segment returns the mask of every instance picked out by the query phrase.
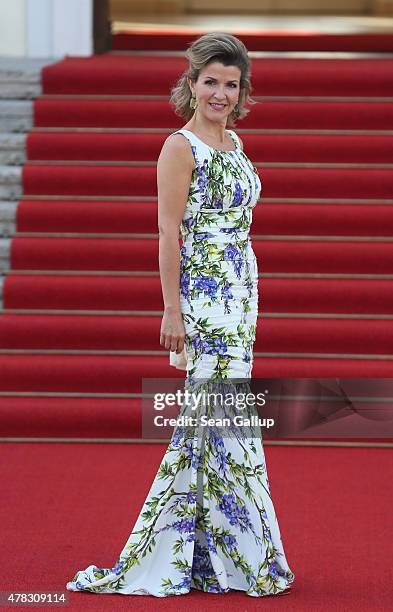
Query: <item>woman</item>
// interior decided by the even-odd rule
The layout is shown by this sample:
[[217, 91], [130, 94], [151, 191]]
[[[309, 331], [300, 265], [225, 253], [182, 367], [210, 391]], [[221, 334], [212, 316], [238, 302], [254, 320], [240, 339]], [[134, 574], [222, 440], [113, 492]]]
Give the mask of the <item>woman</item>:
[[[164, 304], [159, 344], [170, 350], [171, 365], [188, 370], [184, 388], [190, 393], [191, 401], [182, 405], [178, 416], [194, 416], [194, 423], [177, 426], [134, 528], [114, 566], [109, 569], [91, 565], [66, 585], [69, 590], [86, 590], [98, 593], [144, 594], [159, 597], [184, 594], [195, 588], [208, 592], [223, 593], [235, 588], [255, 597], [288, 592], [294, 576], [286, 561], [277, 520], [271, 498], [259, 425], [250, 429], [234, 425], [234, 416], [250, 417], [256, 414], [255, 405], [247, 406], [240, 402], [249, 391], [258, 308], [258, 270], [249, 235], [253, 209], [261, 192], [261, 183], [255, 168], [244, 152], [240, 138], [225, 126], [246, 115], [245, 102], [251, 102], [250, 64], [246, 48], [238, 39], [228, 34], [209, 33], [196, 40], [187, 51], [190, 66], [173, 89], [171, 99], [178, 113], [189, 121], [165, 140], [158, 161], [158, 220], [160, 236], [159, 262]], [[225, 427], [219, 425], [218, 414], [230, 418]], [[183, 241], [179, 251], [179, 225]]]

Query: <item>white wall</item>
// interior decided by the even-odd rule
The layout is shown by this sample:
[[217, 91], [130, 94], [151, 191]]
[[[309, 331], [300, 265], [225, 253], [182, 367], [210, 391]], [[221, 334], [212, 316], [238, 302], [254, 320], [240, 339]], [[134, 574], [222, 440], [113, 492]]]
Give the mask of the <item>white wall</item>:
[[[56, 56], [69, 54], [72, 49], [72, 54], [85, 56], [93, 54], [93, 13], [92, 0], [51, 0], [53, 4], [54, 19], [53, 20], [53, 40], [52, 47]], [[36, 0], [27, 0], [35, 5]], [[65, 27], [66, 22], [70, 27]]]
[[25, 56], [25, 0], [0, 0], [0, 55]]
[[92, 0], [0, 0], [0, 55], [4, 56], [25, 57], [62, 57], [67, 54], [71, 55], [88, 56], [93, 53], [93, 13]]
[[29, 57], [48, 57], [52, 56], [53, 40], [53, 32], [52, 27], [54, 15], [53, 12], [53, 0], [25, 0], [26, 11], [25, 15], [26, 23], [26, 55]]

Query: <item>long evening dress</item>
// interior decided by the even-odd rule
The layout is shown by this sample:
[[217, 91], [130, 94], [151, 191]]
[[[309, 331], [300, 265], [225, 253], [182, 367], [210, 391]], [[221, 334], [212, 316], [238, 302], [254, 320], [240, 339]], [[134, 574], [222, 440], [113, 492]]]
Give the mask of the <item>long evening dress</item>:
[[[209, 401], [181, 406], [178, 416], [194, 414], [198, 420], [195, 426], [177, 425], [135, 525], [113, 567], [103, 568], [93, 565], [78, 571], [66, 587], [73, 591], [163, 596], [187, 594], [192, 587], [207, 592], [223, 593], [235, 588], [255, 597], [288, 592], [295, 577], [286, 560], [277, 519], [271, 496], [260, 427], [208, 426], [200, 424], [202, 415], [208, 417], [236, 412], [221, 401], [217, 404]], [[189, 130], [181, 129], [176, 132], [189, 140], [195, 160], [187, 202], [181, 225], [182, 243], [180, 254], [180, 300], [186, 335], [184, 351], [180, 355], [170, 352], [170, 364], [187, 371], [184, 389], [192, 393], [217, 393], [237, 399], [249, 392], [258, 309], [258, 267], [249, 234], [253, 209], [257, 203], [262, 187], [257, 171], [241, 147], [237, 134], [232, 129], [228, 131], [234, 142], [235, 149], [223, 151], [210, 147]], [[255, 405], [243, 407], [243, 418], [255, 415]]]

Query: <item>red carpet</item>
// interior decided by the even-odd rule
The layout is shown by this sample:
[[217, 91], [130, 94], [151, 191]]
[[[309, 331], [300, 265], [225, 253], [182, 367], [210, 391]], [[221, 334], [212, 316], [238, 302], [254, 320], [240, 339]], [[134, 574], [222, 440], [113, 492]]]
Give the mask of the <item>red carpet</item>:
[[[135, 443], [143, 436], [141, 394], [145, 379], [185, 376], [168, 365], [168, 353], [158, 343], [163, 304], [158, 271], [155, 163], [165, 135], [183, 124], [168, 105], [168, 92], [184, 65], [183, 58], [107, 55], [90, 58], [69, 57], [43, 69], [43, 96], [34, 102], [34, 129], [27, 138], [27, 162], [23, 169], [23, 197], [17, 207], [17, 234], [10, 243], [10, 270], [5, 274], [0, 322], [0, 414], [3, 438], [33, 442], [3, 443], [1, 461], [3, 546], [0, 554], [3, 570], [2, 591], [65, 592], [71, 610], [154, 610], [201, 609], [254, 611], [266, 605], [270, 610], [338, 611], [391, 610], [391, 532], [390, 519], [392, 467], [389, 448], [347, 448], [265, 444], [267, 467], [285, 550], [296, 580], [289, 595], [259, 600], [234, 591], [224, 596], [193, 591], [185, 598], [125, 597], [66, 592], [65, 583], [90, 563], [111, 567], [133, 526], [167, 445]], [[252, 232], [260, 275], [258, 327], [253, 374], [254, 378], [393, 378], [393, 188], [392, 165], [393, 88], [392, 59], [326, 60], [265, 58], [254, 62], [254, 94], [261, 97], [239, 129], [247, 153], [256, 164], [263, 183], [262, 200], [254, 210]], [[242, 38], [251, 49], [289, 49], [392, 50], [391, 35], [255, 35]], [[167, 37], [115, 35], [115, 48], [183, 48], [189, 33]], [[371, 424], [378, 441], [388, 441], [386, 420], [373, 421], [364, 417], [357, 441], [370, 439]], [[335, 439], [333, 423], [311, 428], [302, 437], [310, 441]], [[341, 440], [353, 438], [352, 416], [339, 421]], [[375, 407], [372, 401], [363, 405], [362, 418]]]
[[[254, 209], [251, 235], [306, 235], [367, 236], [382, 237], [387, 235], [387, 229], [393, 225], [393, 209], [391, 205], [373, 203], [360, 205], [346, 203], [338, 198], [336, 203], [329, 202], [318, 204], [311, 204], [306, 197], [301, 203], [296, 203], [265, 200]], [[157, 234], [157, 201], [153, 198], [145, 201], [87, 200], [53, 200], [35, 200], [25, 199], [20, 202], [18, 208], [18, 227], [21, 232], [54, 232], [131, 233], [142, 233]]]
[[[331, 59], [313, 59], [268, 57], [270, 58], [253, 58], [252, 63], [252, 74], [253, 96], [380, 96], [385, 97], [393, 95], [393, 81], [390, 77], [393, 65], [393, 58]], [[45, 95], [79, 95], [83, 94], [108, 95], [159, 95], [168, 96], [170, 90], [187, 66], [185, 57], [176, 57], [136, 56], [107, 54], [90, 57], [70, 57], [42, 68], [43, 91]], [[159, 62], [160, 69], [156, 70]]]
[[[267, 606], [271, 610], [384, 612], [391, 609], [391, 448], [347, 448], [265, 444], [268, 473], [286, 554], [297, 579], [288, 595], [259, 600], [234, 591], [223, 596], [192, 591], [185, 599], [67, 593], [65, 585], [77, 571], [93, 563], [110, 567], [130, 534], [167, 445], [135, 443], [143, 436], [141, 394], [145, 379], [185, 376], [168, 365], [168, 353], [158, 343], [163, 304], [158, 271], [155, 161], [165, 136], [183, 123], [168, 105], [169, 90], [185, 64], [182, 57], [151, 57], [109, 54], [90, 58], [69, 57], [43, 69], [43, 96], [34, 102], [34, 129], [27, 139], [27, 162], [23, 169], [23, 197], [17, 207], [17, 235], [11, 240], [10, 267], [5, 276], [0, 324], [0, 413], [3, 440], [0, 468], [2, 487], [2, 589], [23, 592], [65, 592], [71, 610], [228, 610], [255, 611]], [[252, 234], [260, 274], [258, 327], [253, 374], [254, 378], [393, 378], [393, 182], [392, 165], [393, 87], [391, 58], [331, 60], [266, 58], [253, 62], [254, 95], [261, 97], [238, 130], [263, 182], [262, 200], [254, 210]], [[391, 35], [267, 35], [261, 32], [242, 37], [250, 49], [323, 49], [392, 51]], [[144, 35], [115, 35], [115, 48], [183, 48], [191, 33], [167, 37]], [[386, 421], [362, 418], [376, 406], [364, 403], [358, 441], [370, 439], [371, 425], [379, 441], [389, 441]], [[327, 422], [302, 437], [315, 442], [335, 437]], [[353, 438], [352, 416], [339, 420], [341, 440]]]
[[[11, 349], [33, 349], [128, 350], [134, 345], [141, 351], [153, 351], [157, 349], [157, 337], [160, 333], [160, 317], [110, 316], [58, 315], [54, 316], [42, 315], [21, 315], [3, 314], [0, 320], [0, 336], [3, 348]], [[291, 317], [274, 319], [270, 318], [259, 318], [257, 325], [257, 337], [254, 347], [255, 352], [324, 353], [346, 353], [363, 354], [366, 346], [371, 346], [374, 355], [387, 355], [393, 353], [393, 321], [389, 319], [374, 320], [372, 327], [367, 319], [318, 319], [298, 318], [295, 323]]]
[[[121, 165], [99, 166], [87, 164], [75, 165], [38, 165], [26, 164], [23, 169], [24, 191], [26, 195], [105, 196], [147, 196], [156, 197], [156, 170], [154, 166], [127, 166]], [[393, 173], [391, 169], [369, 169], [366, 173], [363, 169], [307, 168], [264, 168], [262, 176], [265, 180], [262, 197], [275, 198], [370, 198], [389, 199], [393, 193]]]
[[[382, 102], [371, 99], [366, 102], [350, 99], [346, 101], [320, 100], [311, 101], [294, 99], [290, 97], [284, 101], [263, 99], [267, 94], [263, 90], [254, 96], [259, 99], [250, 107], [252, 111], [239, 124], [240, 134], [243, 129], [264, 129], [268, 130], [293, 129], [322, 129], [391, 130], [393, 126], [393, 107], [391, 102]], [[180, 128], [184, 123], [181, 118], [175, 115], [167, 100], [169, 89], [164, 92], [165, 99], [111, 99], [109, 93], [96, 99], [92, 98], [61, 97], [42, 97], [34, 101], [34, 119], [36, 127], [45, 128], [49, 127], [120, 128], [166, 128], [165, 132]], [[59, 140], [59, 146], [63, 146], [68, 142], [72, 143], [79, 139], [79, 144], [94, 141], [96, 147], [112, 138], [110, 148], [136, 136], [118, 133], [108, 135], [83, 133], [53, 135], [45, 133], [34, 133], [29, 136], [29, 153], [34, 154], [34, 148], [39, 143], [49, 144], [54, 140]], [[272, 136], [255, 134], [243, 134], [250, 146], [257, 142], [265, 144], [269, 138], [269, 145], [266, 149], [266, 154], [271, 155], [270, 147], [277, 139], [280, 143], [284, 137], [287, 142], [303, 140], [294, 134], [281, 136], [278, 132]], [[143, 152], [152, 151], [156, 152], [166, 136], [159, 134], [149, 133], [136, 135], [137, 141]], [[326, 145], [339, 139], [344, 146], [346, 140], [352, 143], [366, 139], [372, 143], [388, 139], [389, 136], [366, 134], [358, 135], [323, 137]], [[312, 134], [305, 136], [305, 142], [318, 142], [321, 136]], [[364, 86], [363, 95], [374, 96], [373, 91]], [[264, 150], [254, 147], [249, 151], [261, 155]], [[136, 154], [131, 147], [127, 155]], [[340, 156], [340, 150], [336, 150], [336, 154]], [[388, 64], [386, 70], [392, 70]], [[359, 154], [364, 150], [360, 147]]]
[[[143, 378], [179, 377], [179, 371], [168, 366], [168, 358], [152, 355], [124, 355], [38, 354], [33, 357], [28, 350], [25, 354], [10, 354], [0, 355], [0, 391], [9, 392], [16, 389], [21, 392], [47, 393], [82, 393], [94, 398], [94, 393], [126, 394], [141, 393]], [[299, 357], [295, 355], [286, 358], [277, 356], [257, 358], [254, 364], [253, 374], [254, 378], [277, 378], [281, 377], [296, 378], [330, 378], [338, 376], [348, 378], [354, 377], [354, 373], [360, 378], [393, 377], [393, 363], [391, 359], [335, 358]]]
[[[249, 51], [350, 51], [393, 52], [393, 41], [390, 33], [347, 33], [341, 34], [304, 31], [265, 31], [257, 30], [254, 32], [250, 31], [236, 32], [232, 34], [241, 38]], [[113, 49], [118, 50], [178, 50], [182, 51], [194, 40], [205, 32], [184, 28], [183, 31], [166, 29], [164, 33], [160, 30], [153, 29], [149, 30], [144, 28], [143, 31], [134, 30], [130, 27], [125, 27], [113, 36]]]
[[[10, 309], [78, 309], [82, 311], [86, 309], [101, 311], [128, 311], [135, 310], [160, 312], [163, 308], [159, 277], [143, 276], [132, 277], [92, 276], [62, 276], [48, 275], [38, 278], [33, 275], [12, 276], [6, 286], [6, 301]], [[263, 284], [259, 284], [259, 301], [264, 303], [262, 317], [277, 312], [286, 312], [289, 303], [293, 313], [312, 312], [317, 309], [321, 313], [335, 313], [340, 309], [342, 313], [366, 314], [370, 312], [382, 314], [388, 312], [393, 314], [393, 294], [390, 280], [364, 279], [366, 280], [289, 278], [266, 278]], [[342, 295], [345, 290], [347, 300], [342, 304]]]
[[[335, 135], [330, 135], [328, 139], [325, 134], [247, 134], [241, 134], [244, 146], [253, 162], [261, 164], [274, 162], [305, 163], [393, 163], [392, 139], [390, 135]], [[29, 161], [44, 160], [111, 161], [115, 162], [142, 161], [156, 163], [162, 146], [168, 134], [130, 133], [62, 132], [33, 132], [28, 135], [27, 148]]]
[[[52, 272], [56, 270], [75, 271], [130, 271], [139, 272], [148, 271], [157, 272], [158, 245], [155, 239], [144, 239], [68, 238], [47, 238], [14, 238], [12, 245], [12, 270], [43, 270]], [[254, 251], [260, 263], [260, 273], [299, 273], [392, 274], [393, 266], [393, 253], [392, 242], [376, 242], [371, 249], [365, 251], [363, 242], [345, 241], [316, 241], [255, 240]]]
[[[23, 168], [23, 196], [17, 208], [17, 234], [11, 241], [9, 270], [3, 287], [4, 311], [0, 318], [0, 401], [6, 435], [89, 436], [88, 420], [95, 419], [89, 435], [120, 437], [126, 419], [126, 437], [140, 438], [140, 394], [142, 377], [184, 377], [183, 373], [169, 367], [168, 352], [159, 345], [159, 328], [163, 307], [158, 272], [156, 161], [165, 137], [183, 123], [168, 105], [169, 90], [186, 65], [183, 57], [106, 54], [89, 58], [68, 57], [42, 69], [43, 95], [34, 102], [34, 128], [27, 138], [27, 161]], [[258, 325], [253, 376], [258, 377], [391, 377], [393, 373], [392, 283], [393, 267], [393, 180], [392, 165], [393, 87], [391, 58], [322, 59], [265, 57], [253, 59], [253, 93], [257, 100], [248, 118], [238, 126], [247, 153], [256, 165], [263, 184], [262, 199], [253, 212], [252, 238], [260, 272]], [[27, 419], [29, 402], [34, 408], [35, 419]], [[80, 421], [70, 417], [80, 410]]]
[[[388, 486], [393, 476], [389, 449], [302, 448], [265, 446], [268, 473], [286, 555], [297, 579], [288, 595], [255, 600], [238, 591], [222, 595], [193, 591], [183, 600], [178, 597], [158, 598], [84, 593], [67, 593], [71, 610], [163, 610], [202, 609], [255, 611], [265, 607], [270, 610], [333, 611], [386, 611], [391, 609], [391, 529], [390, 520], [391, 494]], [[92, 563], [110, 567], [126, 541], [166, 448], [160, 445], [94, 444], [3, 444], [0, 471], [2, 486], [1, 520], [3, 537], [0, 559], [3, 568], [2, 589], [29, 592], [65, 591], [65, 581], [73, 578], [75, 571]], [[26, 611], [32, 607], [22, 606], [21, 610]]]

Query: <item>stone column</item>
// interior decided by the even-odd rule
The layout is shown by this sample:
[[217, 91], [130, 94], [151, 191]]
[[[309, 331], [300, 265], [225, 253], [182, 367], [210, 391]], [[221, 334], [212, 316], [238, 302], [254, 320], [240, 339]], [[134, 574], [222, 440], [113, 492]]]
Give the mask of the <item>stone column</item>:
[[93, 53], [93, 0], [0, 0], [0, 55], [11, 57], [34, 58], [46, 57], [51, 58], [62, 57], [67, 54], [71, 55], [88, 56]]

